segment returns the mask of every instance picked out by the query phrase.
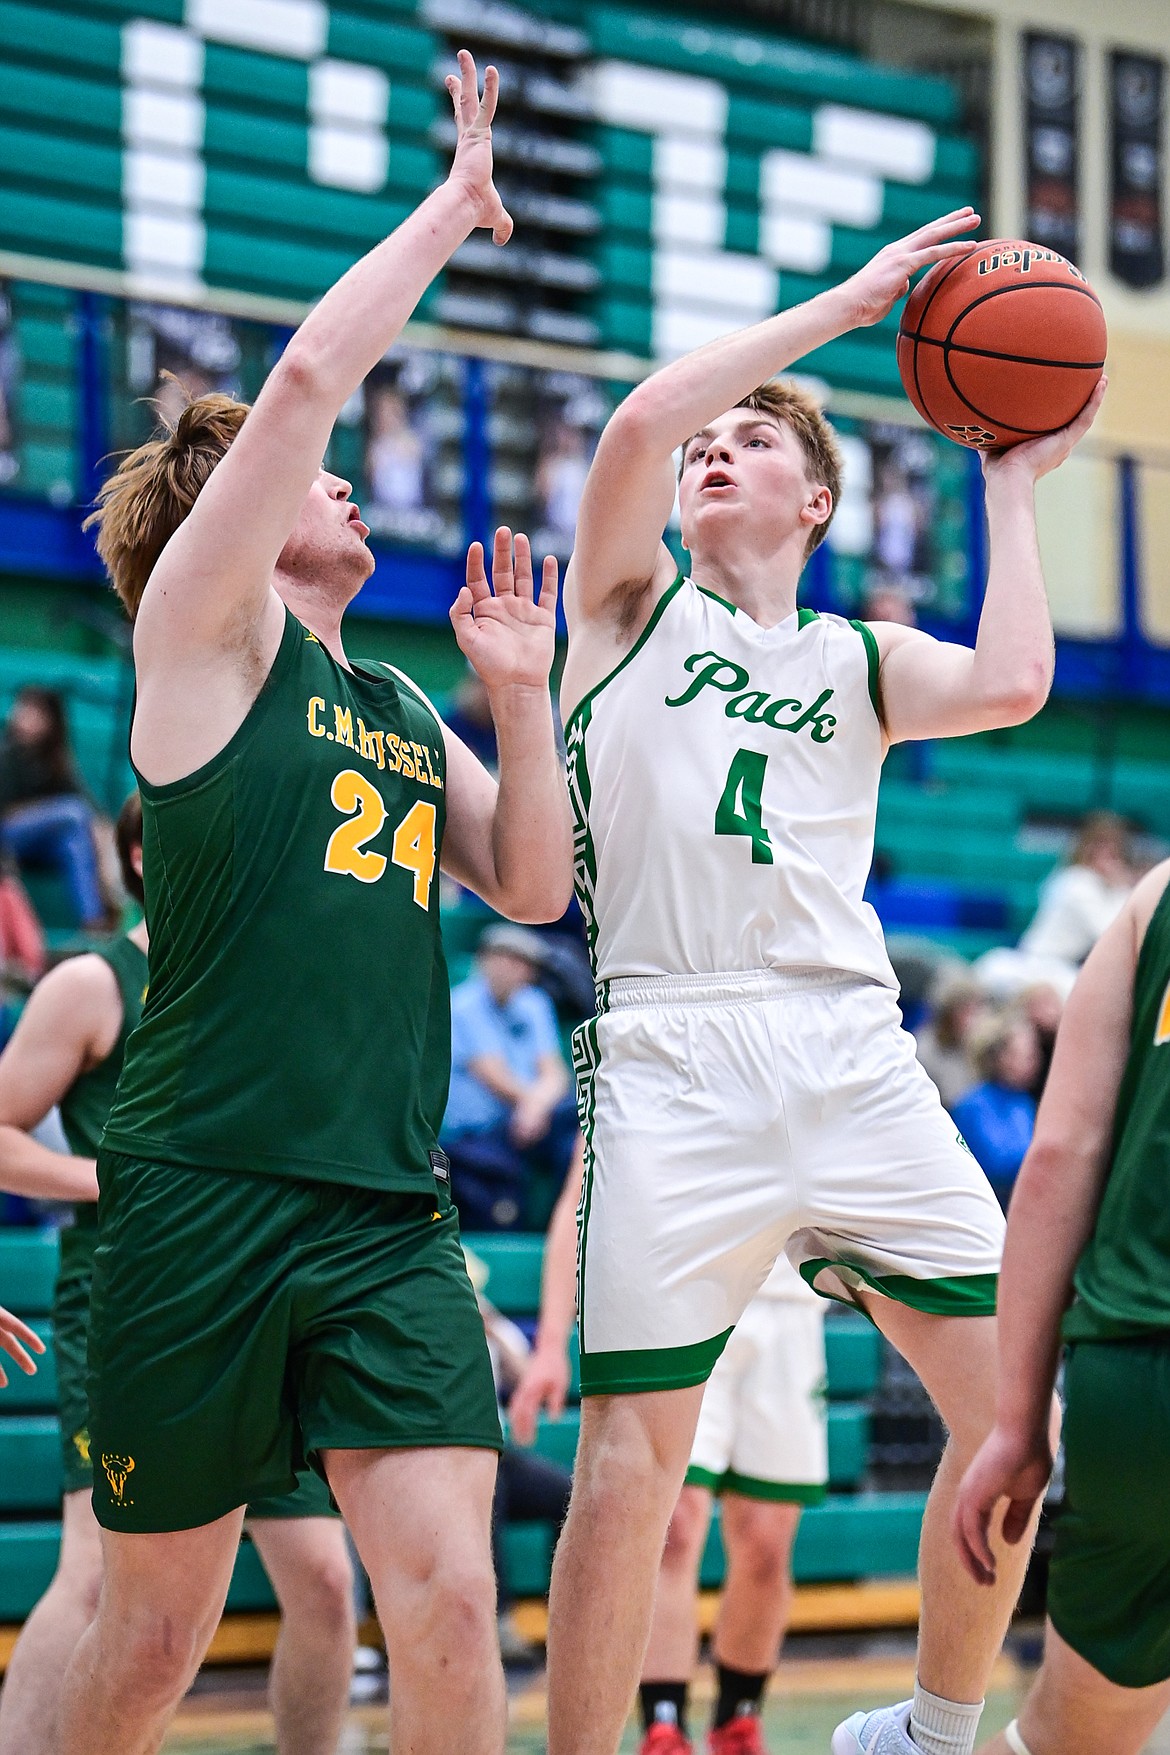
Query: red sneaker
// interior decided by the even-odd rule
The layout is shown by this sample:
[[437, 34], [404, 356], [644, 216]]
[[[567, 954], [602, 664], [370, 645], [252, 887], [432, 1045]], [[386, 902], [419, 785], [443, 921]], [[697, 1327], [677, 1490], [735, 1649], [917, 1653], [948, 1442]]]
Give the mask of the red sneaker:
[[661, 1722], [652, 1724], [642, 1740], [638, 1755], [693, 1755], [693, 1747], [690, 1741], [676, 1724]]
[[708, 1755], [769, 1755], [763, 1735], [761, 1719], [757, 1714], [746, 1714], [732, 1718], [719, 1728], [714, 1728], [708, 1733], [707, 1744]]

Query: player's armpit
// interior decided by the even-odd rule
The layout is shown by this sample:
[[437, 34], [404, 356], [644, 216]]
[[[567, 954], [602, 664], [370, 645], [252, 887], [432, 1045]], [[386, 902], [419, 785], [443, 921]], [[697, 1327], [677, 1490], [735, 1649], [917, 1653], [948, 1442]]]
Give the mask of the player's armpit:
[[662, 536], [673, 507], [675, 490], [673, 455], [669, 443], [641, 411], [636, 393], [614, 413], [600, 438], [580, 502], [573, 559], [566, 583], [565, 610], [570, 623], [614, 616], [627, 601], [637, 601], [640, 591], [652, 594], [662, 572], [669, 571], [663, 590], [674, 575], [674, 565], [663, 545]]

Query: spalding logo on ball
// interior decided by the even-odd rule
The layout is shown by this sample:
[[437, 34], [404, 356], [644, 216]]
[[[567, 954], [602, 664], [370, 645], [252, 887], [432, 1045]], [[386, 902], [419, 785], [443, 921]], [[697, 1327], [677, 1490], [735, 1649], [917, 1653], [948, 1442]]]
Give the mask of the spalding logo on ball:
[[995, 240], [977, 246], [970, 254], [939, 263], [913, 289], [904, 308], [897, 343], [898, 367], [908, 396], [924, 419], [947, 437], [978, 450], [1007, 447], [1064, 427], [1081, 412], [1095, 388], [1105, 363], [1107, 335], [1101, 304], [1080, 270], [1057, 253], [1020, 240]]

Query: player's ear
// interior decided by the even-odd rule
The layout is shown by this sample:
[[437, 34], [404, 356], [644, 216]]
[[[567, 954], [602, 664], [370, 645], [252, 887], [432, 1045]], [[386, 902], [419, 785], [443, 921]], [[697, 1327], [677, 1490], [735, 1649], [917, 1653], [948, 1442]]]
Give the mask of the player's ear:
[[800, 513], [801, 521], [807, 524], [819, 526], [827, 523], [832, 516], [833, 508], [833, 500], [831, 492], [826, 486], [821, 485], [815, 488]]

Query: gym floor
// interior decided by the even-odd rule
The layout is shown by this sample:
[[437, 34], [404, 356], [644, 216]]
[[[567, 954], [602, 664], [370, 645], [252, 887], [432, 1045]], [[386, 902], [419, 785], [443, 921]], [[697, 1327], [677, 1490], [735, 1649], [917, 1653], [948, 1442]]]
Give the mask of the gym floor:
[[[830, 1734], [841, 1719], [857, 1708], [908, 1697], [913, 1687], [912, 1647], [903, 1635], [856, 1641], [857, 1650], [843, 1651], [844, 1640], [794, 1639], [770, 1690], [765, 1718], [766, 1735], [773, 1755], [826, 1755]], [[177, 1718], [165, 1747], [169, 1755], [275, 1755], [270, 1718], [263, 1706], [263, 1672], [220, 1673], [198, 1687]], [[540, 1755], [544, 1748], [544, 1673], [510, 1676], [510, 1727], [507, 1755]], [[1019, 1709], [1028, 1675], [1007, 1657], [998, 1665], [981, 1728], [981, 1741], [1004, 1727]], [[374, 1705], [353, 1708], [338, 1755], [382, 1755], [386, 1748], [387, 1708]], [[700, 1749], [712, 1692], [711, 1671], [704, 1665], [694, 1688], [691, 1731]], [[637, 1749], [638, 1732], [632, 1720], [622, 1744], [623, 1755]]]

